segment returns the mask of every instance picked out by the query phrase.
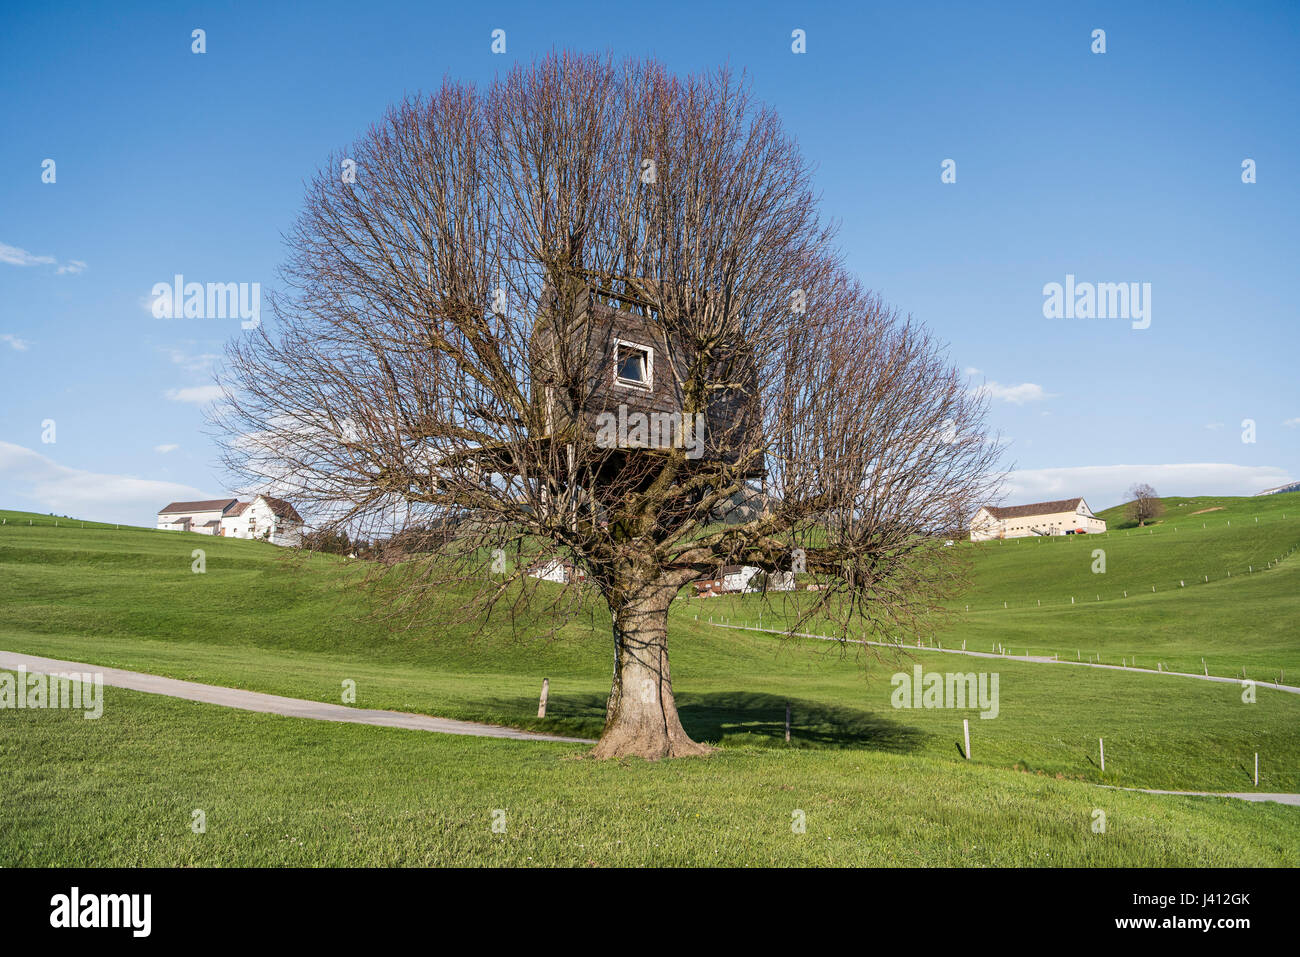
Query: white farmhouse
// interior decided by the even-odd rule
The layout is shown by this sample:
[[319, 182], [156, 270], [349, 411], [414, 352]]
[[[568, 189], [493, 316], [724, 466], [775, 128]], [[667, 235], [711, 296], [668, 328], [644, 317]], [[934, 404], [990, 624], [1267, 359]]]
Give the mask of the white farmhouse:
[[[755, 593], [764, 589], [751, 581], [762, 571], [758, 567], [746, 565], [728, 565], [721, 568], [715, 577], [697, 580], [695, 584], [697, 597], [709, 597], [723, 594], [746, 593]], [[774, 571], [766, 576], [766, 590], [783, 592], [795, 590], [795, 577], [792, 571]]]
[[184, 531], [228, 537], [265, 540], [277, 545], [296, 546], [302, 542], [303, 521], [292, 505], [283, 500], [259, 494], [252, 502], [246, 503], [233, 498], [193, 502], [172, 502], [157, 514], [157, 528], [161, 530]]
[[971, 521], [970, 540], [976, 541], [1050, 535], [1102, 533], [1106, 531], [1106, 522], [1095, 516], [1082, 497], [1062, 500], [1007, 507], [984, 506], [979, 510]]
[[221, 534], [228, 537], [265, 540], [277, 545], [296, 546], [302, 543], [303, 521], [293, 506], [284, 500], [265, 495], [258, 495], [251, 503], [237, 503], [221, 520]]
[[585, 580], [585, 574], [571, 562], [566, 559], [556, 558], [538, 561], [526, 573], [531, 577], [563, 584]]
[[221, 531], [223, 518], [234, 508], [240, 504], [236, 498], [228, 499], [170, 503], [157, 514], [157, 528], [162, 530], [187, 531], [210, 535], [225, 534]]

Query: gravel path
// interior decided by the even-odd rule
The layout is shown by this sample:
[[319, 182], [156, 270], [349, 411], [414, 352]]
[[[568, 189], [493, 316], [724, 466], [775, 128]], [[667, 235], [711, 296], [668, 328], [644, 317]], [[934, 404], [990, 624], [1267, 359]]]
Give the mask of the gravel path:
[[0, 650], [0, 669], [16, 670], [20, 665], [30, 672], [102, 674], [105, 685], [250, 711], [277, 714], [291, 717], [422, 730], [436, 733], [521, 740], [575, 743], [596, 743], [592, 740], [535, 733], [493, 725], [383, 710], [355, 708], [339, 704], [312, 701], [210, 685], [82, 663], [65, 661]]

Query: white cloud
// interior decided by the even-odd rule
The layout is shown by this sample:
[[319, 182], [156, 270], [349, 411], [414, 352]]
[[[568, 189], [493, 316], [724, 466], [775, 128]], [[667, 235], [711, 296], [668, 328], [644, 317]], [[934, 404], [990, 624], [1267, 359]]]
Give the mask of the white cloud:
[[198, 374], [209, 373], [214, 364], [222, 358], [221, 354], [206, 352], [189, 352], [183, 349], [172, 347], [160, 347], [160, 351], [166, 354], [174, 364], [179, 365], [187, 371]]
[[50, 256], [36, 256], [23, 249], [5, 244], [0, 242], [0, 262], [18, 266], [47, 265], [56, 263], [55, 258]]
[[179, 444], [161, 444], [154, 447], [154, 451], [160, 454], [167, 454], [180, 448]]
[[179, 402], [201, 404], [214, 401], [221, 398], [223, 394], [221, 387], [216, 385], [209, 385], [167, 390], [166, 396], [169, 400]]
[[179, 483], [92, 472], [63, 466], [34, 451], [0, 440], [0, 496], [10, 507], [28, 505], [31, 510], [53, 512], [93, 520], [152, 526], [157, 510], [173, 500], [205, 500], [215, 497], [196, 488]]
[[982, 370], [974, 367], [968, 367], [964, 370], [966, 375], [971, 377], [976, 376], [981, 374]]
[[31, 342], [8, 333], [0, 335], [0, 342], [4, 342], [10, 345], [12, 349], [19, 351], [27, 351]]
[[1282, 424], [1288, 428], [1293, 428], [1300, 427], [1300, 417], [1296, 417], [1284, 421]]
[[1217, 431], [1221, 430], [1225, 427], [1222, 422], [1205, 423], [1204, 429], [1212, 431]]
[[1004, 487], [1006, 504], [1021, 504], [1083, 496], [1095, 511], [1128, 501], [1127, 490], [1137, 482], [1150, 483], [1161, 496], [1247, 496], [1288, 482], [1293, 478], [1285, 469], [1266, 466], [1247, 466], [1219, 463], [1191, 463], [1185, 464], [1092, 466], [1019, 470], [1008, 474]]
[[0, 262], [22, 267], [37, 265], [57, 265], [56, 274], [77, 274], [88, 268], [85, 262], [78, 260], [71, 260], [60, 265], [54, 256], [37, 256], [24, 249], [0, 242]]
[[1017, 385], [1003, 385], [995, 381], [989, 381], [970, 391], [975, 395], [985, 395], [995, 400], [999, 400], [1019, 405], [1031, 402], [1041, 401], [1055, 396], [1045, 391], [1040, 385], [1032, 383], [1024, 383]]

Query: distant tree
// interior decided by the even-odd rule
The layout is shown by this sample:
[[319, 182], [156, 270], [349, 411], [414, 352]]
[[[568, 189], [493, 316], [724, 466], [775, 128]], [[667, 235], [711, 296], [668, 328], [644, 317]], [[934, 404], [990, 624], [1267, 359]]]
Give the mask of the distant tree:
[[305, 549], [339, 555], [346, 555], [352, 552], [354, 546], [350, 543], [348, 533], [341, 529], [326, 528], [306, 533], [302, 538], [301, 547]]
[[1134, 484], [1129, 493], [1131, 500], [1128, 507], [1128, 515], [1130, 519], [1137, 522], [1140, 527], [1153, 520], [1163, 513], [1164, 508], [1155, 489], [1147, 483]]

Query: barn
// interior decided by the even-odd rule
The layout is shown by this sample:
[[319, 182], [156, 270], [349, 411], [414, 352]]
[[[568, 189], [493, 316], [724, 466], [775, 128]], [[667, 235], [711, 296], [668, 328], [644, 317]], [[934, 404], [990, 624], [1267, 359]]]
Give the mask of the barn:
[[1095, 516], [1082, 497], [1007, 507], [985, 506], [978, 510], [971, 522], [970, 541], [1070, 534], [1093, 534], [1106, 532], [1106, 522]]

